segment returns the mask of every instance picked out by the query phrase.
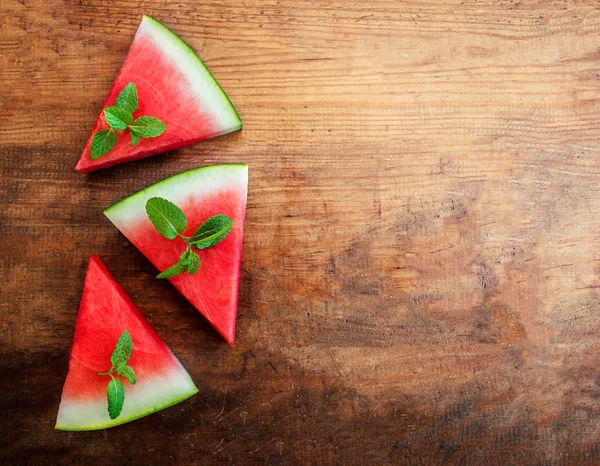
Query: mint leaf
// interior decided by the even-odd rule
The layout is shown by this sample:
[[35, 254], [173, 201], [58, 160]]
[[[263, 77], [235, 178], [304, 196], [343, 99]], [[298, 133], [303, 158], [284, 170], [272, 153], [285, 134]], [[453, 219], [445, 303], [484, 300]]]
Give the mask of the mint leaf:
[[112, 129], [119, 130], [123, 130], [127, 128], [127, 125], [131, 123], [133, 119], [131, 113], [119, 107], [111, 106], [112, 107], [107, 107], [103, 110], [105, 118], [108, 124]]
[[166, 125], [160, 120], [154, 117], [148, 116], [142, 116], [134, 121], [129, 127], [131, 131], [132, 130], [139, 136], [146, 138], [150, 138], [157, 137], [163, 134], [166, 129]]
[[181, 263], [187, 265], [190, 261], [190, 257], [193, 253], [194, 254], [190, 249], [186, 249], [181, 255], [179, 261]]
[[158, 232], [164, 237], [168, 239], [173, 239], [177, 237], [178, 233], [183, 233], [187, 227], [187, 223], [185, 215], [175, 204], [165, 199], [159, 197], [155, 197], [148, 200], [146, 204], [146, 211], [150, 220]]
[[120, 414], [122, 410], [124, 402], [124, 387], [121, 380], [113, 376], [115, 371], [127, 379], [132, 384], [136, 384], [136, 378], [134, 370], [126, 364], [130, 357], [132, 350], [132, 341], [128, 331], [126, 329], [118, 339], [114, 350], [111, 356], [111, 362], [112, 366], [110, 370], [106, 372], [97, 372], [96, 374], [100, 376], [110, 376], [111, 380], [107, 387], [108, 412], [111, 419], [116, 419]]
[[207, 248], [216, 244], [226, 237], [232, 229], [233, 221], [221, 213], [210, 218], [206, 221], [198, 228], [190, 239], [189, 242], [194, 248], [201, 249]]
[[187, 270], [190, 259], [190, 254], [196, 254], [187, 248], [181, 255], [177, 263], [167, 269], [159, 274], [157, 278], [161, 279], [166, 278], [170, 278], [179, 275]]
[[132, 385], [135, 385], [136, 381], [136, 376], [134, 371], [133, 368], [127, 365], [122, 365], [124, 366], [119, 366], [117, 369], [117, 373], [122, 376], [126, 378]]
[[133, 82], [129, 82], [124, 88], [117, 97], [115, 105], [120, 108], [132, 114], [138, 107], [138, 101], [137, 90]]
[[140, 138], [140, 136], [130, 129], [131, 145], [131, 146], [135, 146], [138, 142]]
[[94, 135], [91, 146], [91, 151], [90, 156], [92, 160], [95, 160], [106, 154], [113, 149], [116, 144], [118, 139], [116, 133], [112, 130], [104, 130], [99, 132]]
[[120, 379], [115, 378], [111, 378], [107, 388], [108, 411], [111, 419], [116, 419], [120, 414], [122, 410], [124, 402], [124, 388], [123, 384]]
[[180, 261], [175, 264], [156, 276], [160, 279], [171, 278], [181, 274], [186, 271], [187, 267], [187, 263], [182, 262]]
[[200, 258], [197, 253], [194, 252], [190, 250], [187, 259], [187, 270], [188, 274], [196, 274], [199, 270], [201, 265], [201, 261]]
[[115, 349], [112, 354], [111, 358], [111, 362], [114, 367], [118, 367], [124, 364], [129, 360], [132, 350], [132, 341], [130, 335], [128, 331], [124, 331], [117, 342]]

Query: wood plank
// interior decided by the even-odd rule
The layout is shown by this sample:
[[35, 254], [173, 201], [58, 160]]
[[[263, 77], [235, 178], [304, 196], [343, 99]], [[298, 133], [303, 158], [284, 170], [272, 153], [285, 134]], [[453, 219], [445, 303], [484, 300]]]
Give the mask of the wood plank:
[[[376, 464], [591, 464], [600, 461], [599, 423], [600, 229], [598, 73], [600, 14], [597, 1], [465, 0], [210, 1], [2, 0], [0, 24], [0, 267], [0, 336], [2, 463], [15, 464], [177, 463]], [[236, 347], [230, 348], [169, 284], [154, 279], [155, 270], [101, 214], [105, 207], [138, 189], [186, 169], [219, 162], [248, 162], [251, 170]], [[201, 393], [176, 407], [103, 433], [61, 433], [53, 430], [88, 256], [98, 253], [190, 372]], [[103, 100], [131, 42], [143, 11], [161, 20], [197, 50], [238, 109], [245, 123], [244, 131], [171, 153], [83, 176], [72, 170]]]

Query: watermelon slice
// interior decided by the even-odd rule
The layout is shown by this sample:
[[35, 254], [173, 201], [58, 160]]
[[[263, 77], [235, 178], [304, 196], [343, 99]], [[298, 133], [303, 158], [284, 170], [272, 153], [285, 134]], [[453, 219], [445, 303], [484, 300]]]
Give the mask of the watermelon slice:
[[[72, 431], [104, 429], [131, 421], [176, 404], [192, 396], [198, 391], [185, 369], [155, 331], [120, 285], [97, 256], [90, 258], [85, 280], [83, 295], [78, 315], [67, 377], [64, 386], [55, 429]], [[137, 381], [134, 386], [122, 378], [125, 389], [125, 399], [122, 411], [116, 419], [110, 419], [108, 412], [107, 389], [110, 378], [95, 373], [110, 370], [112, 353], [119, 336], [126, 330], [130, 333], [133, 344], [133, 349], [128, 363], [135, 371]]]
[[168, 279], [212, 325], [230, 345], [234, 344], [243, 231], [247, 193], [248, 174], [246, 165], [214, 165], [190, 170], [171, 177], [136, 193], [106, 209], [104, 213], [121, 232], [161, 271], [176, 263], [186, 247], [181, 239], [169, 240], [159, 234], [149, 219], [145, 209], [146, 202], [153, 197], [161, 197], [177, 205], [186, 214], [188, 227], [183, 234], [189, 236], [205, 221], [214, 215], [223, 214], [234, 220], [233, 227], [227, 237], [214, 246], [197, 252], [202, 264], [198, 273], [192, 275], [185, 273]]
[[109, 128], [102, 110], [74, 170], [81, 172], [88, 172], [194, 144], [194, 143], [241, 129], [242, 123], [235, 109], [224, 92], [200, 59], [189, 46], [170, 30], [145, 14], [123, 64], [102, 107], [114, 106], [117, 96], [130, 81], [137, 87], [138, 99], [138, 108], [133, 114], [134, 119], [143, 116], [151, 116], [159, 119], [166, 124], [166, 131], [159, 137], [142, 139], [132, 148], [129, 130], [116, 132], [119, 136], [117, 144], [110, 152], [93, 161], [90, 156], [93, 134]]

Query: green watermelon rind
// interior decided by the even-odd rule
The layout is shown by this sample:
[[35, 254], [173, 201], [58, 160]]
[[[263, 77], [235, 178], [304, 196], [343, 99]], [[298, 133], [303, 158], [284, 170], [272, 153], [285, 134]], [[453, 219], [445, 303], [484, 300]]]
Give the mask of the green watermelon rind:
[[144, 25], [144, 20], [148, 20], [148, 28], [154, 32], [163, 32], [167, 34], [163, 38], [170, 40], [173, 45], [176, 45], [176, 48], [185, 51], [187, 55], [195, 61], [207, 75], [207, 76], [212, 82], [216, 91], [221, 94], [222, 101], [227, 104], [232, 113], [233, 119], [237, 120], [237, 125], [221, 132], [224, 134], [238, 130], [243, 128], [243, 123], [230, 99], [221, 87], [210, 71], [196, 53], [189, 45], [170, 29], [154, 18], [148, 15], [144, 14], [143, 17], [142, 25]]
[[[114, 213], [122, 208], [126, 208], [127, 204], [139, 197], [145, 195], [149, 197], [158, 193], [157, 192], [169, 187], [173, 183], [178, 184], [185, 178], [195, 177], [199, 175], [210, 176], [212, 172], [222, 170], [237, 169], [247, 173], [248, 165], [244, 164], [219, 164], [215, 165], [205, 166], [188, 170], [172, 176], [136, 192], [122, 199], [104, 210], [104, 214], [110, 219], [110, 214]], [[171, 201], [176, 203], [176, 200], [170, 199]]]
[[55, 429], [62, 431], [88, 431], [101, 430], [118, 426], [141, 418], [150, 415], [178, 404], [190, 398], [200, 391], [194, 386], [194, 389], [184, 396], [170, 401], [162, 405], [157, 406], [150, 410], [139, 413], [122, 419], [118, 418], [109, 423], [95, 426], [79, 428], [71, 427], [63, 427], [56, 423]]

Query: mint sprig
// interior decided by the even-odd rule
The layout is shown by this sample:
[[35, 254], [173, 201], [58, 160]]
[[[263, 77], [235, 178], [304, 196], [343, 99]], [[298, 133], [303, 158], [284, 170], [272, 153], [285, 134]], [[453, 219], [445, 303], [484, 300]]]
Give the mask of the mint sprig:
[[192, 236], [184, 236], [183, 234], [187, 227], [187, 220], [183, 211], [173, 203], [160, 197], [153, 197], [146, 202], [146, 212], [151, 222], [160, 235], [172, 241], [178, 237], [185, 243], [186, 248], [176, 263], [159, 274], [156, 278], [171, 278], [186, 272], [191, 275], [195, 274], [199, 271], [201, 264], [200, 256], [193, 249], [199, 250], [214, 246], [225, 238], [230, 232], [233, 226], [233, 220], [222, 214], [215, 215], [200, 225]]
[[111, 419], [116, 419], [120, 414], [123, 408], [125, 395], [124, 390], [124, 386], [121, 380], [113, 375], [115, 372], [123, 377], [133, 385], [137, 382], [135, 372], [132, 367], [128, 366], [127, 363], [131, 355], [132, 349], [132, 341], [129, 333], [126, 329], [118, 340], [110, 359], [111, 363], [111, 370], [102, 373], [98, 372], [96, 374], [100, 376], [110, 376], [111, 380], [107, 387], [108, 414]]
[[137, 89], [133, 82], [129, 82], [119, 94], [117, 98], [114, 106], [106, 107], [103, 111], [106, 122], [110, 129], [101, 131], [95, 134], [92, 140], [90, 155], [91, 159], [95, 160], [107, 154], [117, 145], [119, 135], [115, 131], [124, 131], [128, 129], [131, 139], [131, 145], [135, 146], [141, 138], [153, 138], [162, 135], [166, 130], [166, 126], [160, 119], [150, 116], [142, 116], [135, 119], [134, 122], [133, 114], [138, 108], [138, 98]]

